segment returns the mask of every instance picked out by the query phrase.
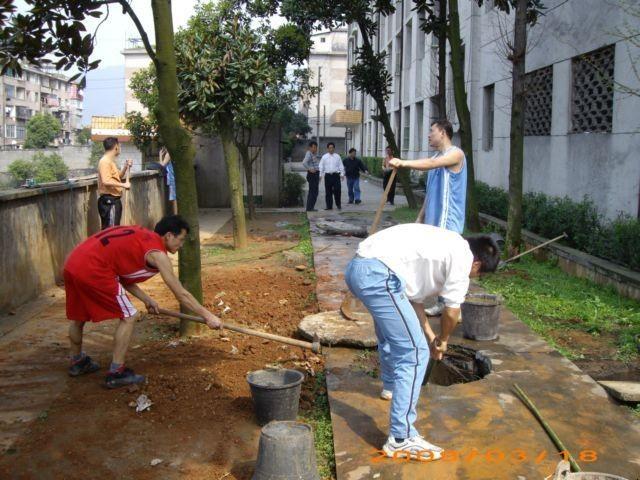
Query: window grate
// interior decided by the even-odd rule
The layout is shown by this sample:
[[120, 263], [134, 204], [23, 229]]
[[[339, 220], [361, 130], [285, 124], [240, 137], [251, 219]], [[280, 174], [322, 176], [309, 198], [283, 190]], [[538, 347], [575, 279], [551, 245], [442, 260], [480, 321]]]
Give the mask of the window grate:
[[552, 110], [553, 72], [552, 65], [528, 73], [525, 77], [526, 106], [525, 111], [525, 124], [524, 135], [529, 136], [546, 136], [551, 135]]

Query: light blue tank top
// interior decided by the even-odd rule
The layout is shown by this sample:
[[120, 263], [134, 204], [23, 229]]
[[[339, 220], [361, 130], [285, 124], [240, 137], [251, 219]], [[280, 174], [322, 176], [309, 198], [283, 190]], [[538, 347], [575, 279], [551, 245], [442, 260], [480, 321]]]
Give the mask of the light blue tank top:
[[[467, 177], [466, 158], [463, 153], [462, 169], [457, 173], [452, 172], [448, 167], [442, 167], [428, 171], [426, 185], [425, 210], [424, 223], [456, 232], [462, 234], [464, 229], [465, 217]], [[452, 145], [449, 149], [437, 153], [434, 158], [445, 154], [458, 147]]]

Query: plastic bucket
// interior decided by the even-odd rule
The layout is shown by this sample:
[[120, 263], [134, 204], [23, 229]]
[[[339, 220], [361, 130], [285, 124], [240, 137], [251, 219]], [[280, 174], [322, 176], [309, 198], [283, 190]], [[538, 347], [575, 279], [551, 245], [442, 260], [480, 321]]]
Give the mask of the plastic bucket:
[[251, 480], [320, 480], [317, 467], [312, 428], [305, 423], [289, 421], [273, 421], [262, 428], [259, 444], [258, 457], [254, 474]]
[[301, 384], [304, 379], [304, 374], [296, 370], [286, 369], [268, 369], [251, 372], [246, 376], [250, 387], [257, 419], [260, 425], [264, 425], [274, 420], [296, 420], [298, 411]]
[[465, 301], [461, 306], [463, 334], [465, 338], [482, 341], [494, 340], [498, 338], [499, 321], [501, 306], [503, 299], [498, 295], [482, 293], [468, 294]]

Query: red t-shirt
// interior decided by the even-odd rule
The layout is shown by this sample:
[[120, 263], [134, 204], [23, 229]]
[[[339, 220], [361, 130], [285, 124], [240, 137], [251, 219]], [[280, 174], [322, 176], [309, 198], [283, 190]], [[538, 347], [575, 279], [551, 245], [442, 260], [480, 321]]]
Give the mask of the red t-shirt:
[[139, 226], [116, 226], [104, 230], [90, 237], [77, 246], [71, 253], [65, 263], [65, 270], [77, 277], [83, 278], [89, 282], [93, 282], [110, 279], [117, 277], [119, 282], [124, 285], [142, 282], [155, 275], [159, 271], [146, 263], [146, 255], [153, 250], [167, 253], [162, 238], [154, 232]]

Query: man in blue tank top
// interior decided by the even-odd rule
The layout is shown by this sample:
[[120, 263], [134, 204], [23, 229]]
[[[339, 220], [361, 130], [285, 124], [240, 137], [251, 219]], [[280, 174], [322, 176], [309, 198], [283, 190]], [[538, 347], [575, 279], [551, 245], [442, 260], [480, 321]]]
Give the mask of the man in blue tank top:
[[437, 120], [431, 126], [429, 137], [429, 145], [437, 151], [433, 157], [408, 161], [395, 158], [389, 162], [394, 168], [405, 167], [428, 172], [426, 182], [426, 192], [425, 201], [418, 217], [418, 223], [423, 223], [453, 231], [462, 234], [464, 229], [465, 217], [467, 175], [466, 168], [466, 159], [462, 150], [452, 144], [453, 129], [451, 123], [446, 120]]

